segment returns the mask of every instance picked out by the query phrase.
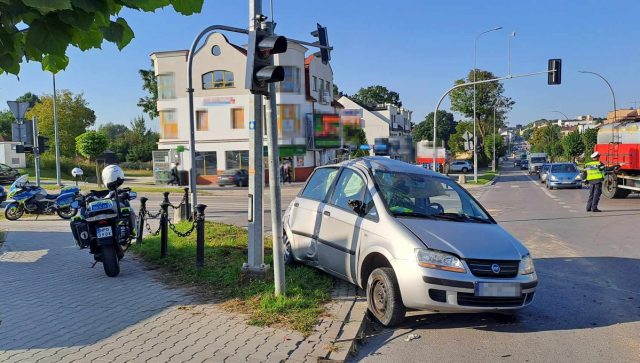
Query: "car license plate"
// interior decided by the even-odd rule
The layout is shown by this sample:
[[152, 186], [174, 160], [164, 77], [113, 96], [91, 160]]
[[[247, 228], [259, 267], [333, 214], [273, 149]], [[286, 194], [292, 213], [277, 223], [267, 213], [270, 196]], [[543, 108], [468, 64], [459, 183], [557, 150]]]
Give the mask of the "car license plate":
[[492, 283], [481, 282], [476, 283], [475, 296], [499, 297], [517, 297], [521, 295], [521, 289], [519, 283]]
[[112, 229], [109, 225], [109, 227], [103, 227], [97, 228], [96, 233], [97, 237], [99, 238], [103, 238], [112, 237], [113, 235]]

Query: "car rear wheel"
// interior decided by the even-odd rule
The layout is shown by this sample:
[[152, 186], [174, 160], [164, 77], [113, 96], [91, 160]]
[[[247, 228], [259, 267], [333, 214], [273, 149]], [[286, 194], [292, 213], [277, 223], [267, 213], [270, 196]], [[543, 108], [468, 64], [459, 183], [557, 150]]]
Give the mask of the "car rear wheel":
[[367, 297], [368, 309], [376, 320], [385, 326], [393, 326], [402, 322], [405, 316], [406, 309], [402, 302], [401, 296], [396, 276], [394, 270], [389, 267], [382, 267], [374, 270], [370, 275], [368, 279], [366, 293]]
[[467, 173], [468, 172], [468, 168], [464, 167], [463, 166], [462, 171], [463, 173]]

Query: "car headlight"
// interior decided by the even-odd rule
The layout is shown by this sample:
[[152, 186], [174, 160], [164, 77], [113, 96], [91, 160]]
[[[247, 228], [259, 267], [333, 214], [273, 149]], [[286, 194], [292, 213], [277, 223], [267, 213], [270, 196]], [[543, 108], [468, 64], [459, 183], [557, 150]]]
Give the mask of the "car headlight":
[[549, 179], [552, 181], [557, 181], [557, 177], [553, 175], [552, 175], [548, 177], [550, 178]]
[[575, 180], [582, 180], [581, 176], [580, 175], [579, 173], [574, 179]]
[[530, 255], [525, 255], [520, 262], [519, 267], [519, 273], [520, 275], [524, 275], [531, 274], [535, 272], [533, 261]]
[[418, 265], [422, 267], [462, 273], [466, 272], [466, 270], [460, 259], [453, 255], [447, 253], [426, 249], [415, 249]]

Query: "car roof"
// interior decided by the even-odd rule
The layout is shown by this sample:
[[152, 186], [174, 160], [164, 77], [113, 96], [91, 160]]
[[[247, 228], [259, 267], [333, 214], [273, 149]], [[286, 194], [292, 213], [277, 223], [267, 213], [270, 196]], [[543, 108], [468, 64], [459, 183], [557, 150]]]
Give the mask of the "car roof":
[[336, 165], [346, 167], [354, 167], [359, 168], [362, 170], [369, 170], [376, 169], [394, 172], [419, 174], [442, 178], [447, 178], [443, 175], [416, 165], [399, 160], [377, 156], [368, 156], [344, 161]]

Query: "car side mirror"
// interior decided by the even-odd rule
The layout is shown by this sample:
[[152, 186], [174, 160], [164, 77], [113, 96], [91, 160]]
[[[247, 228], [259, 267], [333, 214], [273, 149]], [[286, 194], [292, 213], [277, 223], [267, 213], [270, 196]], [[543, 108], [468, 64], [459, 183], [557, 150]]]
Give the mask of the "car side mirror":
[[355, 212], [359, 215], [363, 215], [364, 213], [364, 204], [362, 201], [358, 200], [349, 200], [348, 203], [349, 207], [351, 207], [354, 212]]

